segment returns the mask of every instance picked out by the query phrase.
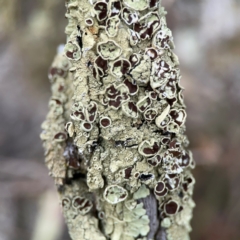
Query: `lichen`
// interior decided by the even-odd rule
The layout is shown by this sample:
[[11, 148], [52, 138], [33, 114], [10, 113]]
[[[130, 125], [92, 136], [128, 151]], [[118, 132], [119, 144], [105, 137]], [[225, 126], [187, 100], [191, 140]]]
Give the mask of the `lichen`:
[[183, 98], [183, 88], [180, 84], [181, 77], [178, 58], [173, 52], [174, 47], [172, 32], [167, 26], [164, 8], [162, 8], [159, 0], [110, 0], [66, 0], [68, 24], [66, 28], [67, 41], [62, 51], [57, 54], [48, 75], [52, 88], [52, 94], [49, 104], [49, 112], [45, 121], [42, 125], [43, 131], [41, 135], [45, 151], [45, 161], [50, 173], [56, 183], [70, 235], [73, 240], [103, 239], [120, 240], [153, 240], [163, 234], [167, 240], [187, 240], [191, 229], [190, 222], [194, 205], [192, 199], [194, 179], [190, 171], [195, 165], [191, 152], [187, 149], [189, 143], [185, 134], [186, 108]]
[[122, 51], [122, 50], [114, 41], [110, 40], [109, 41], [101, 43], [99, 43], [97, 47], [98, 51], [98, 52], [103, 59], [109, 60], [113, 60], [117, 58], [121, 55]]
[[93, 199], [91, 195], [89, 195], [87, 187], [85, 183], [80, 181], [73, 181], [71, 186], [66, 185], [60, 193], [60, 200], [62, 207], [64, 217], [68, 227], [71, 238], [75, 240], [88, 240], [93, 239], [106, 240], [103, 234], [98, 229], [98, 219], [92, 216], [91, 212], [93, 204]]
[[104, 192], [104, 196], [105, 200], [112, 204], [116, 204], [123, 201], [127, 198], [128, 194], [128, 192], [123, 188], [119, 186], [115, 185], [111, 185], [106, 188]]

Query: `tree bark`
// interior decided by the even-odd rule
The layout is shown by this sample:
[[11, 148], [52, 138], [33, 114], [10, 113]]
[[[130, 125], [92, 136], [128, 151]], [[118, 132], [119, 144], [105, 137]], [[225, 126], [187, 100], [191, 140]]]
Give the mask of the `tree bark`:
[[159, 0], [111, 0], [107, 1], [85, 0], [68, 0], [66, 3], [68, 24], [66, 28], [67, 41], [65, 46], [61, 46], [49, 72], [49, 77], [52, 87], [52, 96], [49, 103], [49, 112], [42, 126], [44, 131], [40, 134], [44, 144], [46, 164], [57, 186], [64, 214], [71, 238], [75, 240], [101, 239], [122, 240], [189, 240], [190, 222], [194, 205], [192, 198], [194, 179], [190, 170], [195, 167], [191, 152], [187, 150], [188, 142], [185, 132], [186, 113], [182, 95], [183, 89], [180, 84], [180, 74], [178, 58], [173, 52], [174, 45], [171, 30], [167, 28], [164, 8]]

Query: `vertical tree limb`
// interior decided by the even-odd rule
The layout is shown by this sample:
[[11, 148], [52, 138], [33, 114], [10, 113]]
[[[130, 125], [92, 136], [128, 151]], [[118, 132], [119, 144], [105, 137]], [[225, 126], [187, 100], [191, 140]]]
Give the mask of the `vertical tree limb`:
[[172, 34], [166, 23], [165, 12], [159, 0], [112, 0], [108, 1], [84, 0], [67, 0], [66, 5], [67, 11], [66, 16], [69, 22], [66, 28], [67, 41], [63, 49], [60, 50], [48, 74], [52, 85], [52, 97], [50, 101], [50, 111], [44, 123], [42, 137], [44, 144], [47, 165], [57, 185], [64, 214], [72, 240], [89, 239], [133, 240], [139, 239], [146, 240], [182, 240], [189, 239], [188, 233], [191, 229], [189, 223], [194, 205], [192, 198], [194, 179], [191, 173], [194, 163], [191, 152], [187, 149], [188, 141], [185, 135], [185, 125], [186, 113], [182, 95], [183, 89], [180, 84], [180, 74], [178, 58], [172, 51], [174, 47]]

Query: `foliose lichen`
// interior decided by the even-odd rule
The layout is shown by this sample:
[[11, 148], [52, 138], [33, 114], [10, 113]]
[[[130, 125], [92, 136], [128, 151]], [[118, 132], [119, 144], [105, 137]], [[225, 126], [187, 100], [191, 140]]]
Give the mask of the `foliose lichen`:
[[45, 162], [57, 186], [63, 211], [69, 230], [71, 238], [75, 240], [99, 239], [124, 240], [150, 240], [163, 238], [167, 240], [180, 240], [189, 239], [190, 223], [194, 204], [192, 200], [193, 188], [195, 181], [191, 173], [195, 165], [191, 152], [187, 148], [189, 143], [185, 133], [186, 109], [183, 98], [178, 58], [173, 52], [174, 45], [172, 33], [166, 23], [165, 12], [159, 0], [66, 0], [68, 24], [66, 28], [67, 40], [63, 51], [59, 51], [48, 74], [52, 89], [52, 94], [49, 104], [49, 112], [42, 126], [43, 130], [41, 135], [45, 151]]

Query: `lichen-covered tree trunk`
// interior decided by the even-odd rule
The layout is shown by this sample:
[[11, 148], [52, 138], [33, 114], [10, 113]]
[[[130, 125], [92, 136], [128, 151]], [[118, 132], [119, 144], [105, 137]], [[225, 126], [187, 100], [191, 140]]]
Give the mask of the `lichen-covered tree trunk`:
[[191, 151], [187, 150], [188, 141], [185, 135], [185, 125], [186, 113], [182, 95], [183, 89], [180, 84], [180, 75], [178, 57], [171, 51], [174, 47], [172, 33], [166, 26], [165, 12], [159, 0], [67, 0], [66, 5], [67, 11], [66, 16], [69, 22], [66, 28], [67, 40], [65, 46], [61, 46], [49, 72], [52, 91], [47, 118], [43, 125], [42, 139], [44, 143], [46, 164], [57, 186], [66, 222], [68, 226], [70, 235], [73, 240], [164, 240], [189, 240], [190, 222], [194, 205], [192, 198], [194, 180], [190, 170], [194, 167]]

